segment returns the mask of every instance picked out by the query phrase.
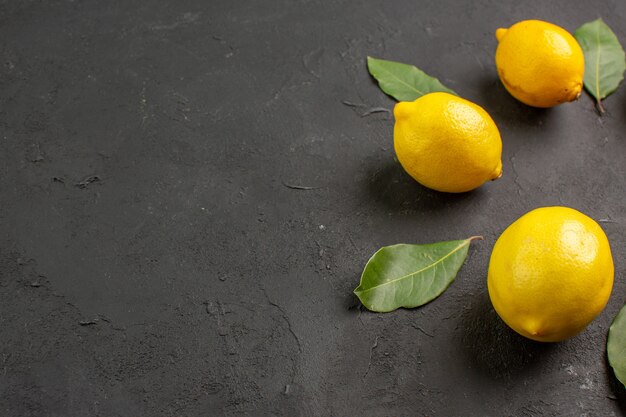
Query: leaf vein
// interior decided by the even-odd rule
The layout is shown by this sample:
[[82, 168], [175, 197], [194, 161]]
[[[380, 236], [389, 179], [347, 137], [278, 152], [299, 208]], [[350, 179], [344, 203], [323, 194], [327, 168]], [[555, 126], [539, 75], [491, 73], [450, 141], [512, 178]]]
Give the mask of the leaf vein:
[[596, 77], [596, 85], [597, 97], [599, 101], [601, 97], [600, 86], [600, 57], [601, 53], [600, 38], [600, 29], [598, 26], [596, 29], [596, 38], [598, 45], [598, 50], [596, 58], [596, 67], [595, 71]]
[[414, 86], [410, 85], [400, 78], [393, 73], [379, 67], [379, 71], [385, 72], [387, 74], [393, 79], [402, 84], [422, 95], [423, 95], [427, 94], [423, 92]]
[[454, 254], [459, 250], [470, 243], [469, 239], [462, 242], [462, 243], [447, 254], [437, 261], [419, 270], [403, 276], [383, 283], [369, 288], [358, 292], [360, 293], [365, 293], [396, 282], [406, 279], [430, 269], [435, 267]]

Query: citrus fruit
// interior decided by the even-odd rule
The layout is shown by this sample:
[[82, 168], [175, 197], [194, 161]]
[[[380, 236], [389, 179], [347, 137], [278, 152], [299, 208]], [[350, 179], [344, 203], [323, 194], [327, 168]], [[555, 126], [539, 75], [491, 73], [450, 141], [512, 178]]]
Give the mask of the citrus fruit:
[[394, 129], [394, 148], [399, 161], [408, 174], [421, 184], [435, 190], [455, 193], [468, 191], [477, 188], [485, 182], [499, 178], [502, 172], [501, 154], [502, 144], [498, 128], [486, 111], [476, 104], [448, 93], [434, 92], [423, 96], [412, 102], [399, 102], [394, 109], [395, 124]]
[[544, 342], [560, 341], [571, 337], [583, 330], [605, 307], [612, 289], [614, 274], [614, 267], [608, 240], [602, 229], [595, 221], [576, 210], [565, 207], [546, 207], [533, 210], [521, 217], [509, 226], [498, 239], [492, 251], [488, 273], [488, 292], [495, 310], [507, 325], [520, 334], [531, 339]]
[[584, 70], [584, 56], [581, 48], [573, 36], [561, 27], [539, 20], [525, 20], [517, 23], [507, 29], [501, 28], [496, 31], [496, 37], [499, 43], [496, 52], [496, 67], [501, 81], [510, 94], [525, 104], [536, 107], [550, 107], [577, 99], [582, 91]]

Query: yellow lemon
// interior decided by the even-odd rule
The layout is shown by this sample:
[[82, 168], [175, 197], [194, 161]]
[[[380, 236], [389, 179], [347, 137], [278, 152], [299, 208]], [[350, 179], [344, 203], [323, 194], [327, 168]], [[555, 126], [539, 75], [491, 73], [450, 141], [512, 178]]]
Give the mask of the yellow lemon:
[[499, 178], [502, 172], [501, 154], [502, 144], [499, 132], [494, 122], [485, 110], [471, 102], [448, 93], [438, 92], [425, 95], [412, 102], [399, 102], [394, 109], [395, 124], [394, 131], [394, 146], [397, 157], [404, 169], [419, 183], [434, 190], [456, 193], [468, 191], [478, 187], [487, 181]]
[[573, 36], [559, 26], [539, 20], [527, 20], [516, 23], [508, 29], [499, 28], [496, 32], [496, 37], [499, 42], [495, 57], [498, 74], [503, 84], [510, 94], [525, 104], [536, 107], [550, 107], [577, 99], [582, 91], [584, 70], [584, 56], [581, 48]]
[[508, 227], [497, 240], [491, 255], [488, 273], [488, 292], [495, 310], [508, 326], [525, 337], [542, 342], [556, 342], [572, 337], [584, 329], [605, 307], [612, 289], [614, 274], [614, 267], [608, 240], [600, 226], [589, 217], [573, 209], [565, 207], [545, 207], [536, 209], [524, 215]]

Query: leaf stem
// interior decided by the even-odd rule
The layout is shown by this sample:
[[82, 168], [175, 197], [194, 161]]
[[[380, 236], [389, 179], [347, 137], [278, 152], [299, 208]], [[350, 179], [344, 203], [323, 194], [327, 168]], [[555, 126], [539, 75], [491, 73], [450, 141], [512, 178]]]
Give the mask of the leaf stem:
[[600, 116], [602, 116], [605, 112], [605, 110], [603, 106], [600, 98], [597, 98], [596, 101], [596, 107]]
[[469, 238], [468, 239], [470, 242], [474, 240], [484, 240], [484, 237], [481, 235], [475, 235], [477, 236], [472, 236]]

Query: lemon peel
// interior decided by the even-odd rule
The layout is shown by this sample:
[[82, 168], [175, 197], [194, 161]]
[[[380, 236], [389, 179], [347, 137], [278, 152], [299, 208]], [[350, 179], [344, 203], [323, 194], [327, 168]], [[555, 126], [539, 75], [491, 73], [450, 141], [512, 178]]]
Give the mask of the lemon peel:
[[582, 213], [568, 207], [546, 207], [536, 209], [519, 218], [504, 231], [495, 244], [491, 256], [488, 273], [488, 292], [495, 310], [507, 325], [520, 334], [531, 339], [544, 342], [556, 342], [572, 337], [580, 332], [603, 310], [611, 293], [614, 276], [614, 267], [609, 242], [601, 227], [593, 220]]
[[469, 191], [478, 187], [487, 181], [500, 178], [502, 174], [502, 143], [497, 126], [487, 112], [479, 106], [469, 101], [447, 93], [438, 92], [425, 95], [412, 102], [399, 102], [394, 109], [395, 124], [394, 131], [394, 147], [399, 161], [408, 174], [421, 184], [432, 189], [445, 192], [457, 193]]
[[545, 108], [576, 100], [580, 95], [583, 87], [584, 65], [584, 56], [581, 47], [572, 35], [559, 26], [539, 20], [527, 20], [516, 23], [508, 29], [502, 28], [497, 29], [495, 35], [499, 43], [496, 52], [495, 60], [499, 78], [509, 93], [525, 104], [536, 107]]

